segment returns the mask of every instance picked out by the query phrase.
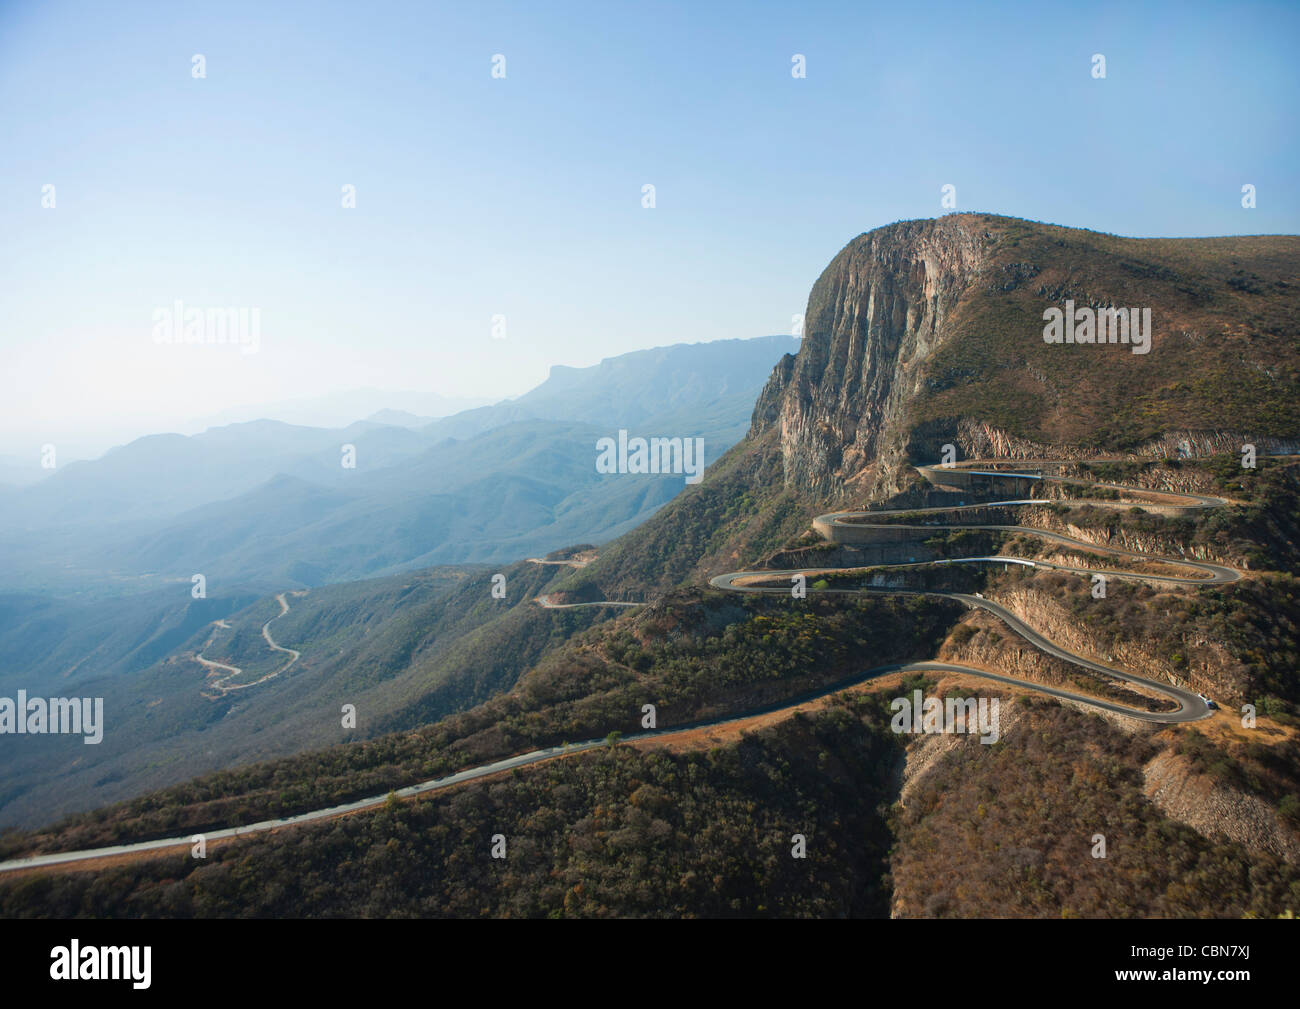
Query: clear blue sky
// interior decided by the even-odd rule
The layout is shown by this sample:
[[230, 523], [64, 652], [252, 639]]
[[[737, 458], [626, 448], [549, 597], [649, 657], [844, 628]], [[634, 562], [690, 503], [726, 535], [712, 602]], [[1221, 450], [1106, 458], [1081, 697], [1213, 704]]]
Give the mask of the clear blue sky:
[[[940, 215], [940, 186], [956, 185], [957, 206], [1125, 234], [1182, 236], [1300, 231], [1297, 185], [1300, 15], [1295, 4], [437, 3], [0, 3], [0, 348], [0, 452], [86, 430], [164, 429], [238, 403], [274, 401], [363, 386], [489, 396], [514, 395], [543, 379], [552, 363], [579, 365], [647, 346], [786, 332], [825, 263], [854, 235], [895, 220]], [[190, 305], [257, 305], [263, 318], [261, 352], [154, 344], [151, 312], [180, 298]], [[1241, 209], [1241, 184], [1257, 185], [1257, 209]], [[342, 184], [357, 186], [357, 209], [340, 208]], [[507, 339], [490, 338], [492, 315], [506, 315]], [[1107, 79], [1091, 77], [1092, 53], [1106, 55]], [[793, 53], [806, 55], [807, 79], [790, 76]], [[656, 209], [641, 208], [642, 184], [656, 185]], [[191, 77], [192, 54], [205, 55], [207, 78]], [[56, 209], [40, 207], [44, 184], [56, 185]], [[506, 55], [506, 79], [490, 76], [495, 53]]]

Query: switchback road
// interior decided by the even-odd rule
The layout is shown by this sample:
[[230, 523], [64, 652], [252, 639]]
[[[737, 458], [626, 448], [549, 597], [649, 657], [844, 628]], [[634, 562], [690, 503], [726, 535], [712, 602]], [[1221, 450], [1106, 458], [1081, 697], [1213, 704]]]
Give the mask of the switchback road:
[[[877, 594], [918, 595], [951, 599], [993, 615], [1034, 647], [1083, 669], [1138, 686], [1175, 700], [1179, 707], [1173, 712], [1151, 712], [958, 663], [934, 660], [880, 665], [826, 687], [758, 709], [718, 719], [625, 736], [629, 742], [700, 728], [717, 727], [765, 713], [792, 708], [888, 673], [914, 671], [949, 671], [963, 673], [1039, 692], [1100, 710], [1154, 723], [1184, 723], [1209, 716], [1206, 701], [1187, 689], [1101, 664], [1066, 650], [1043, 636], [995, 601], [964, 593], [896, 588], [813, 589], [808, 592], [857, 595]], [[1131, 571], [1108, 572], [1007, 556], [973, 557], [894, 565], [871, 565], [871, 571], [884, 567], [913, 568], [961, 563], [1011, 563], [1051, 568], [1089, 576], [1097, 573], [1151, 583], [1197, 585], [1224, 584], [1241, 578], [1240, 572], [1227, 566], [1143, 554], [1072, 538], [1036, 528], [1013, 525], [965, 525], [943, 521], [941, 528], [1013, 530], [1089, 550], [1181, 567], [1192, 573], [1185, 577], [1148, 575]], [[877, 520], [895, 515], [946, 515], [972, 509], [1051, 505], [1050, 499], [1018, 498], [979, 504], [889, 511], [838, 512], [820, 516], [813, 525], [828, 541], [851, 537]], [[399, 799], [425, 794], [512, 769], [582, 752], [607, 744], [607, 740], [597, 739], [520, 754], [397, 790]], [[150, 857], [165, 850], [188, 848], [194, 839], [184, 836], [91, 849], [34, 856], [0, 863], [0, 872], [127, 856]], [[816, 568], [751, 570], [723, 574], [710, 579], [713, 587], [727, 591], [790, 594], [790, 578], [801, 573], [806, 578], [865, 569]], [[380, 806], [389, 798], [387, 793], [280, 819], [202, 833], [207, 841], [235, 838], [319, 821]], [[1221, 498], [1112, 485], [1091, 484], [1134, 497], [1157, 498], [1161, 507], [1192, 509], [1218, 507], [1229, 503]], [[966, 475], [1090, 485], [1089, 481], [1037, 474], [967, 469]], [[555, 604], [543, 595], [536, 602], [550, 608], [604, 605], [636, 606], [641, 604], [616, 601]], [[917, 469], [937, 484], [948, 476], [946, 468], [922, 466]], [[279, 647], [269, 638], [269, 620], [262, 631], [272, 648], [292, 654], [291, 665], [299, 653]], [[1111, 507], [1132, 507], [1132, 503], [1098, 500], [1090, 503]], [[927, 523], [903, 527], [935, 531], [935, 524]], [[992, 466], [992, 461], [972, 461], [963, 466]], [[875, 523], [875, 528], [897, 528], [890, 523]], [[281, 614], [289, 607], [280, 594]], [[784, 580], [786, 584], [754, 584]]]

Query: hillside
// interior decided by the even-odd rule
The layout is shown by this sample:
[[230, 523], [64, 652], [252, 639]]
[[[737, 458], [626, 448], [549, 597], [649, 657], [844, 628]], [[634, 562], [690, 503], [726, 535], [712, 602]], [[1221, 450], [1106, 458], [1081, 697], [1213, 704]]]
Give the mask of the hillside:
[[705, 404], [718, 404], [730, 419], [736, 406], [743, 417], [727, 446], [744, 436], [755, 395], [781, 355], [798, 350], [798, 339], [786, 336], [768, 336], [745, 340], [721, 340], [700, 344], [679, 344], [623, 354], [587, 368], [554, 365], [546, 381], [522, 396], [434, 421], [421, 430], [429, 440], [461, 439], [510, 423], [528, 420], [558, 420], [606, 426], [641, 426], [670, 416], [694, 417]]
[[[777, 360], [799, 342], [790, 336], [664, 347], [611, 358], [589, 368], [556, 368], [548, 380], [521, 398], [467, 411], [416, 429], [363, 421], [342, 429], [310, 428], [263, 420], [217, 427], [192, 437], [166, 434], [142, 438], [91, 461], [73, 462], [35, 485], [0, 494], [0, 550], [7, 562], [0, 570], [0, 590], [60, 597], [125, 596], [163, 587], [199, 572], [224, 585], [262, 580], [287, 588], [302, 588], [444, 564], [507, 562], [579, 541], [602, 542], [632, 529], [683, 488], [683, 476], [638, 475], [612, 482], [595, 470], [595, 441], [628, 428], [633, 435], [702, 438], [708, 464], [745, 435], [754, 398]], [[344, 446], [352, 446], [354, 466], [342, 466]]]
[[[0, 824], [28, 822], [51, 811], [40, 796], [59, 781], [58, 811], [84, 809], [221, 766], [275, 756], [445, 716], [505, 689], [549, 647], [599, 614], [526, 608], [503, 618], [565, 571], [520, 562], [578, 540], [597, 542], [630, 530], [683, 489], [682, 475], [602, 475], [594, 467], [596, 440], [627, 424], [636, 433], [703, 437], [705, 463], [743, 435], [756, 391], [791, 337], [660, 348], [606, 360], [593, 368], [561, 368], [525, 398], [471, 413], [477, 433], [455, 439], [437, 424], [422, 433], [364, 423], [336, 432], [263, 421], [229, 426], [189, 439], [173, 436], [143, 439], [92, 463], [75, 464], [43, 484], [25, 506], [60, 532], [55, 550], [37, 528], [9, 532], [7, 579], [77, 587], [74, 600], [27, 592], [0, 598], [0, 679], [33, 692], [54, 683], [100, 694], [121, 732], [91, 749], [52, 739], [33, 749], [0, 736], [8, 762], [0, 800]], [[280, 611], [275, 597], [287, 591], [290, 610], [274, 624], [278, 639], [302, 653], [289, 675], [247, 687], [286, 662], [263, 641], [262, 625]], [[363, 712], [356, 734], [341, 734], [319, 704], [342, 693]], [[359, 467], [345, 472], [336, 463], [339, 438], [356, 443]], [[499, 571], [510, 579], [508, 599], [490, 600], [488, 576]], [[229, 677], [219, 699], [204, 696], [222, 668], [243, 671]], [[190, 572], [204, 573], [210, 598], [191, 599]], [[115, 503], [104, 524], [86, 519], [106, 497]], [[237, 496], [184, 509], [221, 488]], [[156, 468], [166, 466], [165, 494], [152, 493]], [[493, 572], [459, 567], [465, 561], [497, 561]], [[212, 621], [228, 619], [232, 627], [214, 634]]]
[[[79, 736], [49, 736], [32, 740], [0, 734], [0, 758], [4, 763], [4, 790], [0, 795], [0, 825], [41, 822], [53, 811], [79, 811], [176, 782], [210, 770], [371, 736], [396, 719], [411, 720], [417, 711], [432, 720], [473, 705], [513, 686], [521, 672], [560, 642], [601, 616], [597, 610], [544, 610], [530, 601], [556, 579], [557, 568], [522, 563], [501, 568], [508, 582], [505, 599], [492, 598], [491, 569], [442, 567], [405, 576], [343, 584], [285, 596], [290, 610], [270, 625], [276, 642], [302, 651], [300, 659], [282, 673], [248, 690], [213, 690], [214, 680], [234, 688], [285, 668], [286, 657], [269, 649], [261, 633], [265, 623], [281, 611], [275, 598], [239, 602], [208, 600], [163, 640], [148, 643], [150, 661], [137, 671], [119, 666], [105, 676], [84, 676], [62, 689], [105, 698], [106, 717], [115, 728], [96, 746], [85, 746]], [[195, 655], [244, 671], [225, 680], [196, 661]], [[356, 706], [356, 728], [343, 729], [339, 713], [344, 702]], [[13, 676], [4, 681], [18, 687], [31, 681]]]
[[[1165, 816], [1140, 796], [1142, 745], [1066, 711], [1027, 709], [997, 760], [1000, 777], [962, 778], [970, 748], [933, 770], [898, 828], [882, 812], [894, 798], [888, 786], [897, 755], [883, 704], [871, 696], [845, 698], [813, 717], [793, 718], [717, 747], [648, 750], [624, 746], [552, 762], [533, 772], [415, 804], [394, 801], [381, 811], [215, 849], [204, 863], [180, 854], [94, 872], [42, 875], [0, 884], [0, 914], [116, 917], [265, 916], [312, 917], [847, 917], [1003, 915], [1042, 917], [1272, 916], [1300, 898], [1300, 874], [1292, 867], [1229, 842], [1214, 842]], [[1081, 867], [1067, 840], [1070, 832], [1093, 831], [1097, 813], [1109, 816], [1118, 796], [1127, 820], [1111, 861]], [[969, 825], [987, 807], [1007, 817], [1001, 844]], [[1043, 750], [1044, 738], [1063, 748], [1072, 740], [1103, 741], [1083, 759]], [[488, 825], [510, 844], [505, 866], [485, 856]], [[961, 845], [967, 837], [989, 838], [990, 853], [973, 865]], [[795, 834], [807, 840], [806, 861], [789, 857]], [[943, 810], [941, 797], [951, 791], [964, 799], [962, 810]], [[1072, 801], [1044, 799], [1043, 791], [1072, 788]], [[1030, 762], [1047, 764], [1050, 781], [1032, 771]]]
[[[1300, 237], [1276, 236], [1212, 239], [1132, 239], [987, 215], [955, 214], [934, 220], [903, 222], [859, 236], [834, 258], [810, 292], [801, 354], [784, 360], [755, 409], [755, 431], [779, 431], [786, 484], [829, 495], [872, 477], [895, 487], [905, 461], [935, 461], [944, 442], [955, 443], [963, 456], [1059, 457], [1131, 452], [1147, 456], [1172, 454], [1185, 439], [1199, 452], [1236, 450], [1244, 440], [1279, 449], [1294, 445], [1300, 422], [1300, 348], [1295, 321], [1300, 314]], [[1151, 349], [1141, 355], [1124, 346], [1044, 343], [1044, 312], [1069, 300], [1078, 306], [1151, 308]]]
[[[322, 809], [547, 747], [608, 737], [609, 743], [338, 818], [222, 843], [206, 865], [172, 854], [0, 877], [5, 913], [486, 915], [1271, 916], [1300, 909], [1300, 462], [1284, 455], [1300, 443], [1297, 238], [1135, 240], [977, 214], [882, 227], [849, 243], [812, 287], [800, 353], [782, 359], [755, 403], [749, 435], [640, 527], [528, 583], [554, 603], [645, 602], [631, 609], [519, 607], [468, 635], [445, 683], [462, 685], [459, 710], [415, 689], [367, 739], [220, 772], [5, 840], [0, 858], [170, 837]], [[1062, 300], [1152, 307], [1152, 349], [1043, 343], [1043, 311]], [[890, 700], [915, 691], [1000, 700], [999, 739], [891, 732]], [[518, 669], [475, 672], [474, 655], [491, 646], [523, 660]], [[496, 867], [481, 841], [504, 830], [515, 854]], [[327, 622], [304, 611], [296, 640], [324, 639]], [[945, 441], [957, 447], [956, 470], [930, 468]], [[1103, 832], [1112, 855], [1093, 861], [1083, 840]], [[1238, 449], [1248, 439], [1261, 448], [1256, 467], [1243, 470]], [[561, 629], [534, 619], [559, 612], [584, 618]], [[658, 734], [640, 735], [645, 704], [655, 706]], [[793, 834], [809, 840], [808, 862], [791, 859]], [[807, 598], [790, 595], [791, 574], [806, 575]]]

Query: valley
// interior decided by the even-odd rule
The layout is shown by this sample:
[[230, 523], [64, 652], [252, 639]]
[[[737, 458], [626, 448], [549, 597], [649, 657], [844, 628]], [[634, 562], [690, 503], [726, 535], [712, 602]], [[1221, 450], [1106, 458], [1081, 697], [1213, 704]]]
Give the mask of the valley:
[[[227, 740], [214, 766], [143, 790], [107, 737], [98, 776], [115, 763], [133, 781], [104, 802], [0, 836], [0, 906], [5, 913], [515, 916], [1276, 916], [1300, 905], [1300, 685], [1297, 681], [1300, 482], [1296, 461], [1295, 239], [1131, 240], [981, 214], [879, 228], [850, 242], [813, 287], [799, 353], [782, 357], [754, 401], [748, 433], [670, 499], [612, 538], [576, 534], [553, 552], [518, 550], [512, 563], [416, 568], [372, 580], [273, 589], [194, 633], [157, 676], [189, 668], [185, 705], [202, 705], [209, 740]], [[1148, 353], [1111, 355], [1041, 340], [1042, 300], [1085, 302], [1098, 290], [1117, 303], [1155, 305]], [[891, 730], [890, 697], [997, 699], [1002, 720], [995, 738]], [[355, 733], [338, 733], [338, 709], [352, 703], [364, 717]], [[175, 752], [183, 736], [145, 733], [152, 755]], [[186, 853], [196, 833], [217, 842], [203, 860]], [[486, 839], [500, 835], [511, 854], [497, 865]], [[1106, 860], [1087, 854], [1094, 834], [1108, 839]], [[1259, 278], [1250, 290], [1228, 283], [1239, 269]], [[793, 834], [807, 842], [808, 861], [790, 855]]]
[[[1170, 697], [1179, 704], [1175, 711], [1151, 712], [961, 664], [930, 661], [899, 663], [871, 668], [810, 698], [815, 701], [885, 674], [929, 672], [957, 673], [1032, 689], [1076, 704], [1163, 725], [1207, 719], [1211, 713], [1205, 698], [1191, 691], [1106, 666], [1069, 652], [1038, 633], [1004, 607], [979, 595], [874, 587], [852, 589], [812, 587], [811, 592], [937, 595], [992, 614], [1034, 647], [1094, 673], [1145, 687], [1156, 695]], [[388, 793], [404, 799], [546, 760], [577, 754], [609, 742], [595, 739], [515, 755], [442, 778], [408, 785]], [[74, 852], [65, 852], [0, 862], [0, 872], [126, 856], [138, 856], [191, 843], [185, 836]], [[205, 831], [203, 836], [214, 841], [281, 829], [374, 808], [389, 800], [386, 796], [376, 796], [284, 818]], [[801, 598], [787, 587], [768, 585], [778, 573], [782, 579], [811, 578], [832, 573], [858, 573], [853, 569], [743, 570], [713, 577], [709, 584], [724, 591], [768, 593]], [[908, 525], [865, 525], [863, 519], [889, 518], [901, 513], [885, 510], [874, 512], [839, 512], [818, 517], [813, 526], [830, 541], [870, 530], [918, 529]], [[1139, 581], [1176, 582], [1186, 585], [1231, 583], [1241, 577], [1237, 569], [1159, 558], [1204, 573], [1199, 577], [1172, 578], [1123, 572], [1110, 574]], [[698, 729], [712, 729], [777, 711], [792, 715], [798, 706], [770, 706], [721, 719], [620, 738], [629, 743], [665, 738]], [[994, 465], [993, 459], [959, 463], [961, 474], [1001, 481], [1058, 480], [1090, 487], [1089, 481], [1006, 470], [978, 469]], [[1049, 503], [1046, 498], [999, 501], [900, 512], [906, 515], [937, 515], [974, 508], [1024, 507]], [[1171, 507], [1211, 508], [1227, 505], [1227, 500], [1209, 495], [1161, 494]], [[635, 606], [640, 604], [608, 600], [561, 604], [542, 594], [534, 600], [545, 608]], [[955, 475], [932, 466], [917, 466], [917, 471], [934, 483], [953, 482]], [[1021, 562], [1024, 558], [996, 556], [932, 562], [937, 565], [967, 562]], [[1105, 483], [1102, 487], [1128, 495], [1130, 502], [1150, 494], [1140, 488]], [[1030, 533], [1063, 540], [1027, 527], [952, 525], [948, 528], [989, 528]], [[276, 617], [264, 624], [261, 632], [273, 649], [291, 652], [290, 666], [300, 653], [275, 646], [267, 631]], [[529, 559], [529, 563], [585, 566], [586, 561]], [[1053, 564], [1053, 569], [1080, 575], [1091, 574], [1093, 570]], [[224, 690], [249, 688], [276, 676], [280, 670], [257, 680]], [[277, 595], [282, 617], [289, 610], [283, 594]], [[213, 681], [208, 688], [221, 693], [223, 678]], [[1127, 556], [1143, 557], [1135, 552], [1114, 550]], [[1106, 501], [1107, 506], [1122, 507], [1119, 502]], [[198, 657], [204, 665], [218, 665]], [[1037, 459], [1039, 465], [1055, 464]]]
[[[770, 337], [636, 351], [588, 368], [554, 367], [548, 380], [523, 397], [406, 428], [368, 420], [335, 431], [264, 421], [228, 425], [191, 438], [163, 435], [140, 439], [93, 462], [75, 463], [1, 506], [0, 680], [29, 690], [65, 682], [101, 695], [120, 731], [90, 760], [55, 739], [44, 749], [16, 748], [1, 735], [0, 828], [118, 800], [219, 767], [329, 745], [460, 709], [509, 684], [566, 629], [594, 620], [599, 611], [567, 610], [534, 620], [541, 634], [526, 615], [509, 613], [564, 566], [519, 566], [529, 552], [617, 536], [659, 508], [685, 487], [683, 475], [636, 474], [609, 481], [594, 470], [605, 419], [651, 431], [692, 433], [703, 440], [702, 464], [742, 437], [754, 396], [780, 353], [798, 347], [794, 338]], [[482, 606], [474, 594], [492, 574], [510, 578], [509, 599]], [[334, 698], [341, 692], [364, 713], [357, 732], [340, 731]], [[339, 443], [355, 447], [356, 470], [339, 466]], [[205, 598], [189, 595], [193, 572], [205, 576]], [[481, 644], [499, 617], [499, 641]]]

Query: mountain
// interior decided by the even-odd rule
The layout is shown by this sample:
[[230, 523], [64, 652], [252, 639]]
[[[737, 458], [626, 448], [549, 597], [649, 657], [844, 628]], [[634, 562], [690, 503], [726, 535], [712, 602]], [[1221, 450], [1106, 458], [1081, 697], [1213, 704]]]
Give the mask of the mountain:
[[[123, 617], [104, 601], [79, 607], [37, 600], [0, 598], [0, 611], [11, 631], [0, 637], [0, 648], [28, 661], [27, 672], [0, 675], [0, 696], [13, 698], [18, 688], [36, 695], [103, 697], [106, 726], [102, 742], [87, 747], [78, 736], [22, 737], [0, 733], [0, 826], [30, 821], [127, 797], [211, 770], [366, 737], [410, 708], [444, 714], [474, 705], [513, 685], [522, 669], [600, 616], [597, 610], [545, 610], [532, 603], [565, 569], [525, 562], [501, 567], [507, 594], [493, 597], [492, 569], [443, 567], [399, 577], [352, 582], [285, 596], [285, 614], [275, 597], [248, 593], [177, 604], [160, 593], [141, 598]], [[268, 646], [261, 629], [268, 626], [275, 642], [302, 650], [293, 664]], [[337, 713], [345, 701], [358, 711], [356, 730], [344, 731]], [[219, 676], [233, 668], [245, 671], [224, 691]], [[240, 690], [237, 684], [270, 674], [255, 690]], [[218, 672], [197, 662], [196, 654], [227, 667]]]
[[210, 598], [192, 599], [188, 591], [160, 590], [138, 596], [131, 607], [124, 607], [116, 600], [66, 601], [28, 595], [0, 595], [0, 653], [6, 657], [0, 674], [0, 693], [11, 697], [16, 689], [31, 689], [38, 684], [55, 686], [61, 690], [74, 690], [85, 681], [114, 677], [148, 666], [166, 656], [213, 622], [249, 607], [269, 591], [268, 586], [249, 586], [229, 592], [214, 592]]
[[[620, 355], [585, 369], [554, 365], [547, 380], [524, 396], [436, 421], [422, 430], [431, 438], [465, 438], [508, 423], [526, 420], [563, 420], [601, 425], [610, 430], [696, 416], [702, 408], [725, 412], [728, 445], [743, 436], [754, 396], [777, 359], [798, 349], [798, 339], [785, 336], [770, 336], [744, 340], [722, 340], [699, 344], [680, 344]], [[736, 411], [744, 415], [737, 425]]]
[[[467, 397], [448, 397], [426, 392], [361, 388], [319, 396], [273, 403], [254, 404], [227, 409], [206, 419], [204, 427], [216, 427], [262, 419], [271, 419], [297, 426], [332, 428], [346, 427], [361, 419], [378, 420], [374, 415], [387, 413], [422, 418], [424, 422], [488, 404], [488, 399]], [[380, 423], [393, 423], [397, 426], [408, 426], [393, 420], [379, 420]]]
[[[1077, 456], [1107, 452], [1171, 453], [1187, 440], [1197, 452], [1237, 450], [1244, 441], [1271, 447], [1291, 446], [1300, 428], [1300, 380], [1295, 321], [1300, 304], [1299, 239], [1293, 236], [1186, 239], [1135, 239], [986, 215], [954, 214], [934, 220], [903, 222], [859, 236], [835, 257], [814, 285], [806, 308], [804, 345], [798, 357], [786, 357], [756, 407], [756, 432], [778, 431], [786, 480], [829, 496], [865, 479], [895, 483], [906, 459], [937, 459], [943, 442], [956, 443], [963, 456], [1042, 457], [1048, 447]], [[1045, 344], [1044, 312], [1068, 303], [1093, 312], [1116, 306], [1151, 310], [1150, 348], [1138, 355], [1131, 345]]]
[[[322, 809], [554, 746], [555, 758], [213, 849], [204, 865], [180, 853], [143, 852], [119, 868], [0, 880], [0, 914], [178, 915], [818, 916], [1271, 917], [1300, 911], [1300, 466], [1289, 456], [1300, 440], [1300, 237], [1133, 240], [984, 214], [893, 224], [854, 238], [813, 285], [799, 353], [782, 358], [755, 399], [748, 434], [642, 524], [598, 548], [584, 544], [503, 572], [524, 593], [491, 612], [484, 569], [451, 592], [412, 588], [417, 578], [452, 579], [450, 570], [310, 590], [289, 644], [315, 665], [243, 696], [231, 724], [260, 725], [259, 757], [311, 724], [309, 714], [368, 689], [385, 713], [343, 744], [233, 766], [0, 842], [0, 857], [168, 837]], [[1150, 346], [1045, 342], [1051, 309], [1151, 308]], [[997, 741], [955, 732], [900, 732], [893, 712], [915, 693], [1000, 703]], [[1028, 506], [1000, 489], [1020, 478], [931, 468], [948, 444], [961, 462], [1051, 469]], [[266, 598], [230, 619], [223, 660], [261, 670], [256, 629], [279, 609]], [[877, 512], [878, 539], [827, 538], [811, 521], [830, 509]], [[735, 592], [713, 577], [746, 570], [770, 574], [774, 594]], [[129, 764], [78, 770], [101, 795], [130, 795], [141, 779], [94, 785]], [[31, 823], [40, 768], [32, 762], [10, 821]], [[498, 831], [510, 839], [509, 873], [494, 872], [480, 842]], [[1161, 722], [1164, 701], [1176, 690], [1197, 720]], [[159, 766], [169, 744], [155, 736], [131, 773]], [[1170, 573], [1193, 559], [1214, 576], [1171, 583]], [[309, 697], [294, 727], [284, 713], [299, 688]], [[659, 734], [620, 743], [655, 717]], [[1260, 449], [1254, 468], [1241, 465], [1245, 440]], [[1099, 832], [1110, 846], [1106, 859], [1088, 857]], [[791, 592], [792, 572], [806, 574], [807, 596]], [[994, 555], [1022, 563], [957, 565]], [[1142, 682], [1095, 669], [1141, 670]], [[1113, 576], [1099, 595], [1093, 573]]]
[[406, 411], [391, 409], [382, 409], [363, 419], [372, 423], [391, 426], [411, 428], [425, 427], [435, 419], [431, 417], [421, 416]]
[[[9, 757], [9, 803], [0, 802], [0, 823], [29, 814], [41, 786], [60, 779], [68, 810], [236, 761], [320, 745], [333, 738], [319, 719], [320, 704], [339, 680], [319, 671], [324, 660], [343, 677], [354, 675], [358, 643], [370, 648], [416, 636], [421, 655], [453, 648], [473, 627], [412, 612], [422, 594], [395, 593], [403, 604], [380, 618], [355, 601], [372, 592], [387, 601], [393, 573], [426, 569], [401, 580], [440, 587], [468, 578], [485, 598], [488, 574], [523, 570], [511, 585], [540, 585], [563, 575], [565, 568], [518, 563], [574, 542], [598, 543], [628, 532], [683, 489], [684, 475], [601, 474], [595, 467], [597, 441], [624, 428], [649, 436], [700, 437], [709, 464], [743, 435], [754, 398], [777, 358], [798, 343], [788, 337], [656, 349], [582, 369], [561, 369], [530, 398], [479, 413], [467, 438], [364, 421], [336, 431], [262, 421], [231, 425], [188, 438], [166, 435], [141, 439], [94, 462], [73, 463], [11, 505], [10, 528], [3, 540], [7, 596], [0, 597], [0, 683], [35, 691], [94, 689], [131, 728], [89, 752], [72, 747], [65, 760], [17, 746]], [[487, 696], [462, 681], [475, 675], [504, 690], [542, 649], [526, 642], [507, 660], [490, 641], [453, 667], [435, 669], [412, 657], [414, 646], [391, 644], [382, 701], [356, 691], [369, 714], [363, 725], [400, 718], [405, 703], [437, 717]], [[328, 619], [358, 634], [323, 656], [315, 628], [293, 679], [259, 688], [254, 706], [203, 698], [204, 670], [195, 655], [251, 669], [278, 659], [260, 636], [263, 623], [278, 612], [275, 595], [310, 588], [276, 632], [288, 636], [306, 615], [344, 598]], [[230, 621], [257, 654], [227, 654], [204, 644], [216, 620]], [[544, 625], [577, 626], [580, 618], [560, 611], [529, 615]], [[206, 581], [207, 599], [191, 599], [191, 577], [200, 572]], [[355, 447], [355, 469], [339, 466], [341, 442]], [[366, 578], [358, 594], [326, 585]], [[470, 562], [499, 565], [491, 571], [444, 566]], [[476, 671], [489, 654], [499, 656], [491, 674]], [[562, 419], [569, 402], [578, 421]], [[263, 706], [275, 699], [275, 718]]]
[[174, 434], [151, 435], [111, 450], [98, 460], [71, 462], [37, 485], [21, 492], [6, 503], [3, 513], [6, 523], [27, 533], [39, 529], [167, 518], [207, 503], [232, 498], [288, 470], [306, 468], [315, 476], [331, 472], [320, 457], [338, 454], [342, 441], [371, 438], [396, 443], [401, 447], [385, 452], [390, 459], [425, 446], [406, 431], [361, 424], [337, 431], [304, 427], [263, 420], [215, 428], [191, 437]]
[[418, 427], [361, 421], [340, 429], [321, 429], [261, 420], [215, 428], [195, 436], [155, 435], [113, 450], [98, 460], [72, 463], [37, 485], [0, 496], [0, 547], [6, 558], [0, 588], [17, 591], [120, 593], [200, 572], [231, 582], [280, 578], [291, 588], [442, 563], [507, 560], [556, 548], [576, 538], [599, 543], [631, 528], [682, 489], [682, 478], [631, 474], [611, 481], [595, 471], [596, 440], [629, 429], [633, 435], [702, 438], [710, 462], [743, 436], [754, 398], [780, 354], [798, 346], [794, 338], [768, 337], [661, 348], [605, 360], [589, 369], [562, 368], [527, 396]]
[[[516, 422], [461, 441], [448, 439], [397, 465], [357, 471], [353, 482], [317, 477], [318, 482], [282, 475], [235, 499], [204, 506], [176, 517], [162, 529], [130, 537], [92, 554], [106, 570], [154, 571], [201, 571], [224, 582], [277, 578], [292, 587], [367, 577], [441, 563], [498, 562], [549, 551], [580, 538], [600, 542], [633, 527], [683, 488], [682, 476], [630, 476], [610, 481], [594, 470], [595, 443], [608, 430], [579, 424]], [[710, 446], [723, 439], [713, 430], [696, 428]]]

